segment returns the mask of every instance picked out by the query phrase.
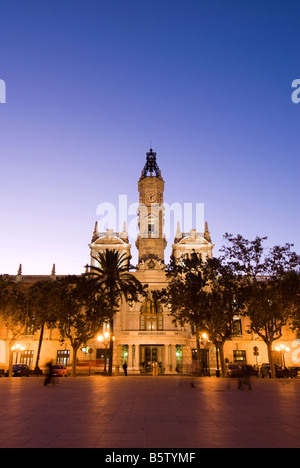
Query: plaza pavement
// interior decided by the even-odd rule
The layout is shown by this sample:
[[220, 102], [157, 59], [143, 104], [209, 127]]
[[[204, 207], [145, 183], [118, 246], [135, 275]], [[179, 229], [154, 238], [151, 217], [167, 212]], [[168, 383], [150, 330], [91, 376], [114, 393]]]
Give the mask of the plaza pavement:
[[58, 385], [43, 388], [43, 379], [35, 377], [25, 378], [0, 378], [0, 448], [159, 448], [163, 449], [220, 448], [300, 448], [300, 380], [287, 381], [254, 379], [252, 391], [238, 391], [236, 382], [228, 379], [200, 378], [195, 380], [195, 389], [191, 385], [189, 378], [128, 376], [112, 377], [93, 376], [61, 379]]

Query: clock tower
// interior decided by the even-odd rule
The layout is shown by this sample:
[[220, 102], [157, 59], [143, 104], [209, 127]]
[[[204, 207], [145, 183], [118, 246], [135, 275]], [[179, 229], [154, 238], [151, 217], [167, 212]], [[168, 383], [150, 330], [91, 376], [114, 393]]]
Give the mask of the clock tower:
[[163, 232], [164, 209], [163, 204], [164, 181], [156, 161], [156, 154], [151, 148], [147, 155], [146, 163], [138, 183], [139, 197], [139, 233], [136, 245], [139, 251], [139, 263], [151, 259], [159, 260], [164, 263], [164, 251], [167, 244]]

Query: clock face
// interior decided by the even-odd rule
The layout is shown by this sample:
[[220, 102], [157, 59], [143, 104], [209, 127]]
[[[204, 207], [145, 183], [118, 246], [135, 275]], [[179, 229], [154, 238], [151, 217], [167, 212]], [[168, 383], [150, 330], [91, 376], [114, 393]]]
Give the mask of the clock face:
[[151, 192], [152, 193], [148, 193], [146, 196], [146, 198], [147, 202], [151, 203], [155, 203], [156, 201], [156, 194]]

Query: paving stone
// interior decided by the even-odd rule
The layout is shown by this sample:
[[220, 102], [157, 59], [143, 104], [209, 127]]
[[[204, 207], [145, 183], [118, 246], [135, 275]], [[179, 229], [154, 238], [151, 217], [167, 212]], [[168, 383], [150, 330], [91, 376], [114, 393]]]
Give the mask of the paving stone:
[[61, 379], [56, 386], [43, 387], [43, 380], [35, 377], [15, 379], [0, 378], [0, 448], [82, 448], [102, 447], [107, 448], [218, 448], [224, 447], [241, 448], [300, 448], [300, 380], [286, 381], [254, 379], [252, 391], [239, 391], [235, 382], [212, 378], [200, 378], [195, 380], [195, 388], [191, 387], [189, 378], [163, 377], [112, 377], [92, 376], [90, 377]]

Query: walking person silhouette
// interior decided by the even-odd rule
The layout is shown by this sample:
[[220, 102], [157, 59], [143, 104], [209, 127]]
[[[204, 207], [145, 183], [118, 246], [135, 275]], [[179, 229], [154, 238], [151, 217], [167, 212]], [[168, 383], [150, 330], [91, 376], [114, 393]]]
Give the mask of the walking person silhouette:
[[127, 367], [128, 367], [126, 362], [125, 362], [122, 367], [123, 367], [124, 373], [126, 377], [127, 375]]
[[44, 386], [46, 386], [50, 384], [51, 382], [52, 384], [54, 383], [53, 370], [53, 365], [52, 361], [49, 361], [47, 365], [48, 369], [48, 372], [44, 381]]

